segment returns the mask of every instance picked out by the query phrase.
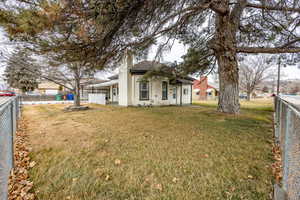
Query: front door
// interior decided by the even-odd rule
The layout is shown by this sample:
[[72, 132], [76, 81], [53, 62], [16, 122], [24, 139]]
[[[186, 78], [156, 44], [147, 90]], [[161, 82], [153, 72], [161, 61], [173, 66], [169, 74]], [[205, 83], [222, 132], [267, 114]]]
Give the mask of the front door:
[[171, 103], [172, 105], [176, 105], [177, 103], [177, 87], [173, 87], [172, 90]]
[[118, 95], [119, 92], [117, 87], [114, 87], [113, 90], [112, 94], [113, 92], [113, 102], [118, 102], [119, 100], [119, 93]]

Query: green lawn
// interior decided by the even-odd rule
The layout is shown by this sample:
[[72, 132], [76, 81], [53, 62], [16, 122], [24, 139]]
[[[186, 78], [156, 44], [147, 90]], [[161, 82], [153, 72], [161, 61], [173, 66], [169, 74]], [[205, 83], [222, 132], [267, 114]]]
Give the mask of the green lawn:
[[96, 200], [187, 200], [245, 199], [250, 200], [269, 199], [273, 180], [270, 168], [272, 161], [272, 154], [271, 150], [272, 140], [271, 112], [269, 107], [264, 108], [258, 105], [250, 109], [243, 109], [240, 116], [227, 115], [216, 112], [215, 106], [169, 107], [139, 108], [123, 108], [107, 106], [97, 106], [93, 105], [91, 110], [78, 112], [62, 112], [63, 105], [25, 106], [24, 116], [28, 121], [30, 140], [33, 150], [32, 159], [38, 163], [30, 172], [30, 177], [34, 183], [34, 188], [39, 200], [51, 199]]

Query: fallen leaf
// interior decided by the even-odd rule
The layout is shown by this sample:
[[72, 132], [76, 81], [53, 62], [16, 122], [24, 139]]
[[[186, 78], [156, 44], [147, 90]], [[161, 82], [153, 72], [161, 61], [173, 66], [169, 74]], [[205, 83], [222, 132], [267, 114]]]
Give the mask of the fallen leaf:
[[121, 160], [117, 159], [115, 161], [115, 165], [120, 165], [121, 164]]
[[155, 187], [157, 190], [162, 191], [163, 190], [162, 185], [163, 184], [156, 184]]
[[174, 177], [172, 181], [173, 183], [177, 183], [179, 179], [175, 177]]
[[19, 121], [15, 139], [14, 140], [15, 145], [14, 146], [14, 155], [15, 165], [10, 175], [9, 182], [9, 200], [35, 200], [35, 195], [30, 192], [33, 186], [33, 182], [29, 181], [29, 175], [28, 170], [36, 165], [36, 161], [30, 161], [29, 153], [32, 149], [28, 146], [27, 137], [28, 139], [27, 128], [27, 122], [23, 119]]
[[32, 168], [37, 164], [35, 163], [37, 162], [33, 161], [31, 163], [30, 161], [29, 167]]

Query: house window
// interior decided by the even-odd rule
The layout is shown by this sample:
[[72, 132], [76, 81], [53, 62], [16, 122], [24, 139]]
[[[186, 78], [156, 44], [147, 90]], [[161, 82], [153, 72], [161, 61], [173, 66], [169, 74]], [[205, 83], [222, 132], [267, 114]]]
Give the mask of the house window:
[[188, 89], [185, 88], [183, 91], [184, 96], [185, 95], [188, 95]]
[[168, 98], [168, 83], [165, 81], [163, 81], [162, 84], [162, 100], [167, 100]]
[[117, 88], [113, 88], [113, 95], [116, 96], [117, 94]]
[[140, 100], [149, 100], [149, 82], [147, 81], [143, 81], [139, 83], [139, 92]]

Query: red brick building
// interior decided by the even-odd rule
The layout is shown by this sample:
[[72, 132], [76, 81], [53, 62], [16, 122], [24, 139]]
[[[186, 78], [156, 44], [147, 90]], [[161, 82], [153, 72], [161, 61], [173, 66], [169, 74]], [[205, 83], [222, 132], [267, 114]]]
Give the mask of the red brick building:
[[218, 95], [218, 87], [216, 84], [210, 83], [209, 84], [207, 76], [201, 76], [199, 80], [195, 80], [193, 83], [193, 100], [209, 100], [216, 99], [216, 98]]

